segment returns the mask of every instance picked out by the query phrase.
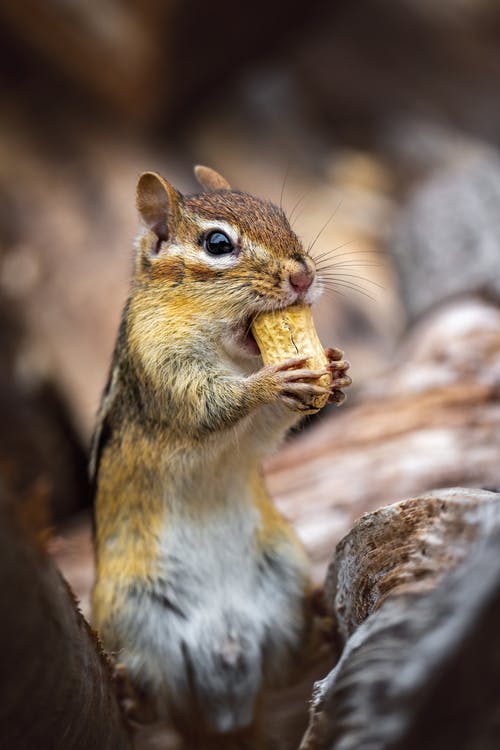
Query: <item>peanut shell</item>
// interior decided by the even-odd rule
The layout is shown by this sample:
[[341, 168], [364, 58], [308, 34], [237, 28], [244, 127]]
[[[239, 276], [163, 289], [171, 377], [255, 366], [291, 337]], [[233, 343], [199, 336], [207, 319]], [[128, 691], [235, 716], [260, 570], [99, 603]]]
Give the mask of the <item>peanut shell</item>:
[[[294, 357], [308, 357], [306, 367], [316, 370], [322, 370], [329, 363], [318, 336], [314, 323], [310, 306], [299, 304], [277, 311], [260, 313], [254, 320], [252, 326], [252, 332], [259, 348], [264, 364], [275, 364]], [[321, 409], [328, 402], [328, 394], [315, 396], [312, 400], [312, 411]], [[328, 387], [331, 381], [331, 376], [327, 374], [317, 379], [318, 384]]]

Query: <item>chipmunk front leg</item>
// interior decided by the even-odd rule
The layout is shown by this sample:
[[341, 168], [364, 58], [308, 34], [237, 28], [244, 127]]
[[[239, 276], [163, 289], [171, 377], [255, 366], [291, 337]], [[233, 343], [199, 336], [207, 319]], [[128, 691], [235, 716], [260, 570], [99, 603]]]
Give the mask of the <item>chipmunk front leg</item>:
[[327, 394], [330, 390], [317, 383], [318, 378], [328, 373], [328, 369], [316, 370], [305, 367], [308, 359], [307, 357], [289, 359], [277, 364], [267, 365], [249, 379], [253, 380], [253, 385], [257, 384], [258, 389], [267, 394], [267, 404], [278, 400], [292, 410], [299, 412], [308, 412], [314, 409], [312, 402], [315, 396]]
[[171, 393], [174, 401], [178, 406], [179, 423], [183, 425], [183, 430], [198, 433], [214, 432], [237, 423], [242, 419], [263, 406], [281, 402], [293, 411], [304, 413], [311, 411], [311, 401], [316, 396], [329, 393], [329, 389], [315, 382], [320, 377], [328, 373], [327, 369], [315, 370], [305, 367], [308, 358], [301, 357], [287, 360], [277, 364], [266, 365], [257, 372], [247, 377], [222, 375], [213, 371], [199, 371], [193, 366], [189, 371], [189, 378], [178, 374]]

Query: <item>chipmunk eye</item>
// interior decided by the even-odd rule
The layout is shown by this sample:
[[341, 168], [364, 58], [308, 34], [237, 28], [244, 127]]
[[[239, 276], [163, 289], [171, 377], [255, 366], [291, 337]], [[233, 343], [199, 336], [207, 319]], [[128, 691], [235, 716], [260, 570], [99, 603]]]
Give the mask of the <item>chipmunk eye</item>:
[[231, 240], [223, 232], [215, 230], [207, 235], [204, 241], [204, 247], [207, 252], [212, 255], [221, 255], [230, 253], [234, 250], [234, 246]]

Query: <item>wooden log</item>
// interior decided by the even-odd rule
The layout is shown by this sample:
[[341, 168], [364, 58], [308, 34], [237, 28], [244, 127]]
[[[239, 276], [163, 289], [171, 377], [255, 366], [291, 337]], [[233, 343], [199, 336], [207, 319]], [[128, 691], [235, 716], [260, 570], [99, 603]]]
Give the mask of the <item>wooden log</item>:
[[497, 271], [500, 252], [500, 241], [496, 206], [500, 198], [500, 158], [496, 148], [486, 146], [484, 142], [468, 141], [465, 137], [460, 141], [453, 132], [435, 133], [431, 131], [427, 139], [434, 142], [440, 160], [435, 159], [429, 174], [414, 186], [401, 210], [396, 215], [390, 243], [390, 250], [395, 260], [405, 307], [411, 319], [441, 301], [443, 297], [478, 289], [488, 289], [500, 295], [500, 276]]
[[401, 750], [411, 748], [471, 748], [484, 750], [498, 746], [500, 725], [498, 717], [500, 650], [500, 561], [497, 550], [500, 543], [500, 494], [477, 490], [447, 489], [386, 507], [363, 517], [338, 546], [326, 581], [327, 598], [346, 644], [338, 665], [316, 687], [310, 724], [300, 750], [344, 750], [362, 748]]
[[15, 750], [32, 750], [36, 748], [51, 748], [55, 750], [87, 750], [92, 747], [107, 750], [126, 750], [130, 745], [128, 734], [123, 723], [111, 675], [111, 668], [96, 638], [80, 613], [74, 596], [48, 556], [22, 533], [6, 508], [0, 505], [0, 636], [4, 646], [1, 666], [0, 693], [0, 733], [3, 747]]

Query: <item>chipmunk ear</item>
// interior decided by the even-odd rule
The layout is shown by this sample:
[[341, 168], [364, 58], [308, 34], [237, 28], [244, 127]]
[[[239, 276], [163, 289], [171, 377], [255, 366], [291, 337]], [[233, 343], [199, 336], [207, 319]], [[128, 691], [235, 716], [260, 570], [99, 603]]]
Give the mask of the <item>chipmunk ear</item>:
[[231, 186], [224, 177], [214, 170], [208, 167], [200, 165], [194, 166], [194, 172], [196, 179], [202, 188], [208, 192], [211, 192], [221, 190], [231, 190]]
[[162, 240], [166, 240], [172, 233], [179, 218], [180, 210], [180, 194], [160, 174], [153, 172], [145, 172], [140, 176], [137, 187], [136, 200], [137, 208], [146, 226], [150, 229]]

